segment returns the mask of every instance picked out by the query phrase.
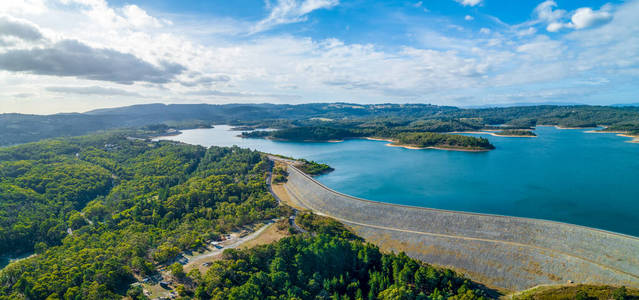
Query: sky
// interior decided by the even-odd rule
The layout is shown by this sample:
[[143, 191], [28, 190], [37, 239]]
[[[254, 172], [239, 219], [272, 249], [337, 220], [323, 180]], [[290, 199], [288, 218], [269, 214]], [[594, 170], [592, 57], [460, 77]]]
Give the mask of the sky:
[[578, 103], [602, 105], [639, 102], [639, 1], [551, 0], [421, 0], [382, 1], [344, 0], [236, 0], [178, 1], [156, 0], [127, 1], [119, 0], [0, 0], [0, 113], [52, 114], [147, 103], [282, 103], [291, 104], [315, 102], [392, 103], [427, 103], [440, 105], [475, 106], [526, 103]]

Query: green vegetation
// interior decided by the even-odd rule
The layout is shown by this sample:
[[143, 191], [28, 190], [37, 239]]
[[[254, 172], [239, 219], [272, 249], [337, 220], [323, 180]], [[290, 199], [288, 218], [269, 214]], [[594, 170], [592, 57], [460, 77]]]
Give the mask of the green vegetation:
[[494, 147], [487, 139], [460, 135], [455, 135], [424, 132], [414, 132], [410, 133], [401, 133], [396, 137], [398, 145], [407, 145], [419, 147], [437, 147], [457, 149], [482, 150], [487, 150], [494, 149]]
[[[439, 132], [470, 131], [488, 128], [498, 124], [505, 124], [510, 129], [527, 129], [541, 124], [584, 128], [599, 125], [609, 126], [608, 130], [639, 133], [639, 107], [573, 106], [533, 106], [500, 108], [468, 109], [420, 104], [393, 104], [365, 105], [342, 103], [315, 103], [296, 105], [252, 104], [248, 105], [237, 104], [219, 105], [195, 104], [172, 105], [154, 104], [97, 110], [81, 114], [63, 114], [44, 116], [13, 114], [0, 114], [0, 145], [9, 145], [39, 140], [44, 138], [79, 135], [97, 131], [118, 128], [140, 128], [150, 125], [149, 129], [159, 129], [160, 123], [176, 129], [204, 127], [214, 124], [230, 124], [242, 129], [265, 128], [292, 129], [274, 134], [274, 138], [297, 140], [321, 141], [364, 136], [390, 136], [384, 130], [391, 129], [395, 132]], [[253, 137], [264, 137], [270, 135], [267, 131], [254, 131], [245, 135]], [[314, 128], [309, 135], [309, 130], [297, 131], [301, 126]]]
[[0, 299], [117, 299], [126, 294], [129, 284], [140, 278], [154, 274], [157, 265], [171, 262], [182, 250], [198, 247], [207, 240], [244, 225], [280, 215], [275, 199], [267, 192], [265, 180], [269, 165], [265, 156], [255, 151], [237, 148], [202, 147], [166, 142], [151, 143], [115, 134], [47, 141], [0, 149], [0, 206], [0, 254], [35, 251], [37, 255], [9, 265], [0, 271]]
[[301, 165], [297, 166], [300, 170], [307, 174], [312, 175], [320, 175], [328, 173], [333, 171], [334, 169], [328, 165], [322, 163], [318, 163], [314, 161], [310, 161], [303, 159], [299, 159], [302, 163]]
[[358, 137], [354, 131], [340, 128], [320, 127], [294, 127], [296, 128], [291, 128], [274, 131], [271, 132], [271, 137], [277, 139], [299, 141], [319, 141], [340, 140], [346, 138]]
[[575, 286], [545, 287], [534, 288], [516, 295], [513, 299], [518, 300], [566, 300], [579, 299], [583, 300], [588, 299], [592, 299], [609, 300], [607, 299], [622, 300], [639, 299], [639, 290], [633, 289], [629, 289], [625, 287], [600, 286], [596, 285], [573, 285]]
[[310, 232], [318, 233], [341, 237], [354, 240], [362, 240], [345, 227], [342, 223], [338, 222], [333, 219], [325, 217], [319, 216], [311, 212], [303, 212], [298, 215], [296, 219], [296, 223], [302, 228]]
[[311, 234], [299, 235], [283, 239], [273, 244], [261, 246], [247, 250], [225, 250], [223, 260], [214, 262], [205, 275], [194, 274], [195, 289], [186, 293], [198, 299], [486, 299], [486, 293], [479, 286], [449, 270], [436, 268], [412, 259], [404, 254], [382, 254], [376, 246], [364, 243], [358, 239], [350, 239], [351, 234], [338, 223], [331, 220], [321, 220], [312, 215], [304, 215], [304, 224], [309, 224], [309, 229], [318, 229]]
[[532, 137], [537, 135], [531, 130], [523, 130], [511, 129], [509, 130], [502, 130], [494, 133], [497, 135], [504, 136], [530, 136]]
[[293, 141], [320, 141], [341, 140], [341, 139], [357, 137], [359, 134], [354, 131], [346, 129], [326, 127], [294, 127], [273, 131], [259, 131], [259, 130], [248, 132], [242, 132], [242, 137], [249, 138], [261, 138], [268, 137], [266, 138]]
[[281, 167], [274, 167], [272, 172], [273, 174], [273, 182], [276, 183], [282, 183], [287, 181], [287, 179], [288, 173]]

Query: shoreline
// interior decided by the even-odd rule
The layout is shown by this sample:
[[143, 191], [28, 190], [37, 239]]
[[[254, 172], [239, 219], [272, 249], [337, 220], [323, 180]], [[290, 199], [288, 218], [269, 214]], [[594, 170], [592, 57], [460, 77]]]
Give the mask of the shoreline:
[[[460, 131], [448, 132], [448, 134], [464, 134], [462, 133], [471, 134], [485, 134], [498, 137], [502, 137], [529, 138], [535, 138], [539, 136], [533, 135], [535, 136], [523, 135], [500, 135], [496, 133], [498, 132], [492, 132], [493, 130], [488, 131], [488, 130], [484, 131]], [[497, 131], [499, 130], [494, 130]]]
[[556, 129], [563, 130], [582, 130], [589, 129], [593, 130], [599, 127], [563, 127], [559, 125], [552, 125], [541, 124], [535, 126], [544, 127], [555, 127]]
[[491, 149], [467, 149], [459, 148], [437, 147], [438, 146], [421, 147], [408, 145], [396, 144], [389, 143], [384, 146], [395, 147], [397, 147], [414, 150], [430, 150], [428, 149], [437, 150], [451, 151], [468, 152], [487, 152], [493, 150]]
[[639, 143], [639, 136], [635, 135], [625, 134], [617, 134], [617, 136], [624, 137], [632, 138], [634, 140], [626, 141], [628, 143]]
[[639, 143], [639, 135], [634, 135], [630, 134], [626, 131], [614, 131], [594, 130], [588, 130], [590, 131], [585, 131], [586, 133], [607, 134], [614, 134], [619, 137], [633, 138], [631, 139], [633, 140], [626, 141], [624, 142], [631, 143]]
[[[286, 142], [296, 142], [315, 143], [338, 143], [346, 141], [344, 140], [297, 140], [285, 139], [269, 137], [263, 137], [263, 139], [275, 141]], [[240, 135], [237, 136], [237, 137], [250, 139], [252, 137], [244, 137]]]
[[422, 147], [411, 145], [396, 144], [398, 142], [390, 139], [377, 138], [367, 137], [363, 139], [369, 140], [389, 142], [384, 146], [393, 147], [397, 147], [414, 150], [424, 150], [428, 149], [439, 150], [451, 151], [470, 152], [487, 152], [493, 149], [470, 149], [446, 147], [436, 146]]

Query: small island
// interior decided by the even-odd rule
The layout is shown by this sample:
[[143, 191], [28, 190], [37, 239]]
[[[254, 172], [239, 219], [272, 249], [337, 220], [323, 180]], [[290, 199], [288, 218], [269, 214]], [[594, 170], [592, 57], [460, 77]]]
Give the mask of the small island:
[[470, 151], [486, 151], [496, 149], [486, 138], [458, 135], [446, 134], [427, 132], [409, 132], [407, 133], [401, 133], [397, 135], [396, 140], [390, 145], [416, 149], [438, 149], [447, 150]]
[[538, 136], [531, 130], [521, 129], [505, 129], [507, 130], [503, 130], [495, 132], [494, 133], [493, 135], [497, 136], [512, 137], [534, 137]]

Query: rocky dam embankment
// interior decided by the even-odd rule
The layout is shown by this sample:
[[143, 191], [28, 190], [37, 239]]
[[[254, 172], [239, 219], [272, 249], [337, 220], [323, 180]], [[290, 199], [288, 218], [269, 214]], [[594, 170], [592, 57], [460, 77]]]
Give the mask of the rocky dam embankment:
[[285, 188], [291, 199], [299, 205], [318, 213], [332, 217], [352, 227], [360, 236], [388, 251], [403, 251], [413, 257], [432, 264], [448, 267], [465, 274], [470, 278], [496, 288], [511, 290], [520, 290], [543, 284], [558, 284], [570, 282], [621, 285], [639, 288], [639, 238], [585, 227], [557, 222], [524, 218], [459, 212], [397, 205], [359, 199], [331, 190], [294, 167], [288, 166], [289, 176]]

